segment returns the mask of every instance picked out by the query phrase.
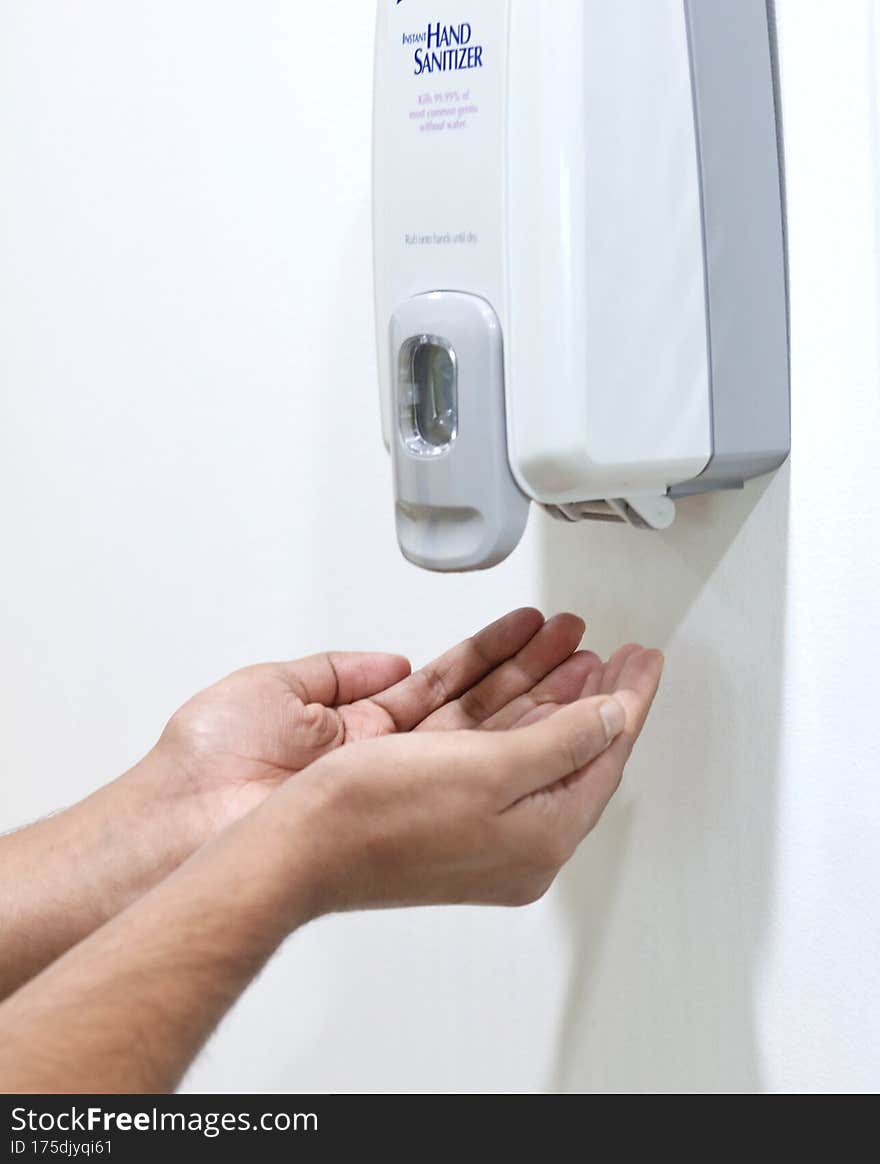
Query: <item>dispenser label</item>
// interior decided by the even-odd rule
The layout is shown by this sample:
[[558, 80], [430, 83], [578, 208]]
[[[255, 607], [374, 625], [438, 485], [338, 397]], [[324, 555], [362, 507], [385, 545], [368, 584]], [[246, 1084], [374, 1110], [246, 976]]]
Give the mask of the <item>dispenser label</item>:
[[429, 25], [426, 31], [403, 35], [404, 45], [416, 45], [413, 59], [415, 76], [484, 68], [484, 46], [473, 42], [473, 27], [468, 21], [454, 26], [437, 22]]
[[466, 20], [431, 20], [421, 28], [400, 32], [400, 46], [406, 56], [411, 77], [434, 87], [417, 93], [415, 104], [409, 108], [409, 121], [425, 133], [466, 130], [480, 111], [470, 75], [485, 69], [491, 58], [491, 49], [476, 30], [475, 20], [471, 18]]
[[438, 288], [454, 288], [483, 296], [500, 310], [503, 297], [503, 240], [508, 0], [403, 0], [398, 4], [380, 5], [376, 116], [379, 209], [377, 227], [394, 306], [410, 295]]

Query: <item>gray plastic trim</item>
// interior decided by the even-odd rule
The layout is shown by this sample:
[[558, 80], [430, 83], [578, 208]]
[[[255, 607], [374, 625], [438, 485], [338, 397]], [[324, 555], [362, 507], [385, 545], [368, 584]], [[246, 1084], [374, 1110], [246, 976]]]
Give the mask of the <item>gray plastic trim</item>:
[[673, 496], [695, 491], [694, 486], [713, 488], [735, 487], [745, 480], [780, 467], [790, 452], [790, 371], [784, 194], [772, 7], [764, 0], [684, 0], [688, 27], [703, 208], [713, 439], [713, 456], [700, 478], [670, 491]]

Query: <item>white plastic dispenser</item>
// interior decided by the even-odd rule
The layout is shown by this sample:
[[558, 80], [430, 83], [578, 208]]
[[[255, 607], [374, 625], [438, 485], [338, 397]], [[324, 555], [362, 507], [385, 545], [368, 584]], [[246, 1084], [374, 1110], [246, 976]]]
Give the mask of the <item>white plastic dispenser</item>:
[[376, 56], [374, 223], [376, 296], [384, 437], [393, 458], [398, 538], [408, 560], [432, 570], [457, 571], [491, 567], [512, 552], [525, 528], [530, 500], [571, 521], [595, 516], [662, 530], [674, 521], [676, 496], [731, 487], [779, 467], [790, 451], [789, 372], [784, 218], [772, 7], [756, 0], [379, 0]]

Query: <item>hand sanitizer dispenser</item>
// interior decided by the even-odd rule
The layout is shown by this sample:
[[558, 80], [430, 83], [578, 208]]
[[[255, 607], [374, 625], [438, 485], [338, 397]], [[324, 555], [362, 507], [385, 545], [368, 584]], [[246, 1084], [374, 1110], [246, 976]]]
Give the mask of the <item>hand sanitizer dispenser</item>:
[[662, 530], [674, 520], [676, 496], [733, 487], [778, 467], [788, 455], [790, 436], [786, 265], [772, 14], [763, 0], [379, 0], [375, 106], [375, 268], [384, 436], [393, 458], [398, 538], [406, 558], [430, 570], [459, 571], [490, 567], [506, 557], [522, 537], [531, 500], [570, 521], [597, 517]]

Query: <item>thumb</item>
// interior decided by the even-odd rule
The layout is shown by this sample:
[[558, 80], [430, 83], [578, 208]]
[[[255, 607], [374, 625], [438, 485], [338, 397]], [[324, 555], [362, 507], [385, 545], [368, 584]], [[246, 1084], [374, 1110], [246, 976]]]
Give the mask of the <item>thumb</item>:
[[600, 696], [570, 704], [539, 721], [505, 734], [504, 741], [509, 779], [506, 791], [511, 803], [579, 772], [604, 752], [626, 727], [627, 710], [615, 696]]

